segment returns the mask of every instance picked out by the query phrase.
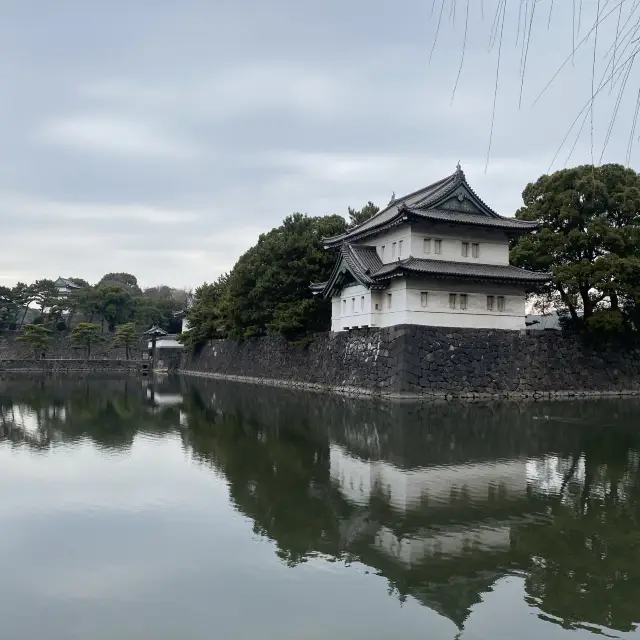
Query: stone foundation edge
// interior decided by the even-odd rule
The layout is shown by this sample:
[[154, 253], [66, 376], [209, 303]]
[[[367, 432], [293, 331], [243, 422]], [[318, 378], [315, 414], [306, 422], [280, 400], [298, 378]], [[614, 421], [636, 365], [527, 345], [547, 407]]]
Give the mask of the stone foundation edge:
[[458, 393], [436, 392], [416, 393], [380, 392], [358, 387], [327, 385], [282, 379], [265, 378], [179, 369], [175, 372], [180, 375], [239, 382], [264, 386], [281, 387], [326, 393], [333, 393], [345, 396], [358, 397], [371, 397], [384, 400], [445, 401], [525, 400], [530, 401], [561, 399], [620, 397], [627, 396], [640, 396], [640, 389], [618, 390], [586, 390], [582, 391], [570, 390], [484, 393], [478, 392], [464, 392]]
[[80, 359], [45, 359], [41, 360], [25, 359], [13, 359], [9, 360], [0, 360], [0, 373], [109, 373], [124, 373], [139, 372], [144, 361], [136, 360], [104, 359], [100, 360]]

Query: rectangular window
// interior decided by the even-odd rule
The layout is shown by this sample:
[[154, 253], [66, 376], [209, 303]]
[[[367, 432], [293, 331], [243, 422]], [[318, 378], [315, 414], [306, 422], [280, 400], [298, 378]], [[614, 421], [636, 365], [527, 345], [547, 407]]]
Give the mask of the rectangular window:
[[401, 239], [398, 243], [398, 257], [402, 257], [402, 252], [403, 242]]
[[421, 307], [426, 308], [428, 305], [428, 293], [426, 292], [421, 292]]
[[387, 294], [387, 309], [391, 309], [392, 307], [392, 294], [388, 293], [390, 294]]
[[392, 253], [391, 258], [394, 259], [395, 259], [396, 255], [396, 247], [397, 243], [393, 241], [392, 246]]
[[377, 303], [375, 303], [375, 310], [378, 311], [379, 311], [379, 304]]
[[455, 294], [449, 294], [449, 305], [450, 309], [456, 309], [457, 295]]
[[479, 244], [477, 243], [472, 243], [472, 257], [475, 258], [479, 258]]
[[364, 303], [365, 299], [363, 295], [361, 298], [361, 311], [364, 311]]
[[465, 310], [467, 309], [467, 294], [460, 294], [460, 309]]
[[424, 255], [430, 255], [431, 253], [431, 239], [429, 238], [425, 238], [423, 243], [424, 251]]
[[504, 311], [505, 309], [505, 298], [502, 296], [498, 296], [497, 299], [497, 307], [498, 311]]
[[385, 252], [385, 245], [382, 245], [381, 248], [381, 258], [384, 262]]
[[442, 252], [442, 240], [438, 239], [437, 238], [434, 242], [434, 253], [440, 255]]
[[493, 311], [494, 307], [494, 296], [490, 296], [487, 296], [487, 310], [492, 311]]
[[469, 243], [467, 242], [462, 242], [461, 247], [463, 248], [462, 249], [461, 253], [463, 257], [468, 257], [469, 253]]
[[351, 300], [352, 304], [351, 307], [352, 313], [355, 312], [355, 298], [352, 298]]

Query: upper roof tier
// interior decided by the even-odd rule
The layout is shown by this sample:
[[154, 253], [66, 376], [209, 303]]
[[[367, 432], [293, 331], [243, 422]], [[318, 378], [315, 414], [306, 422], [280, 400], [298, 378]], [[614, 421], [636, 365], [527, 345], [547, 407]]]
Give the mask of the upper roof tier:
[[332, 247], [366, 237], [405, 222], [422, 219], [436, 222], [498, 229], [517, 234], [530, 232], [538, 228], [538, 223], [500, 216], [483, 202], [468, 184], [459, 164], [455, 172], [449, 176], [417, 191], [391, 201], [387, 207], [363, 223], [342, 234], [322, 239], [326, 247]]

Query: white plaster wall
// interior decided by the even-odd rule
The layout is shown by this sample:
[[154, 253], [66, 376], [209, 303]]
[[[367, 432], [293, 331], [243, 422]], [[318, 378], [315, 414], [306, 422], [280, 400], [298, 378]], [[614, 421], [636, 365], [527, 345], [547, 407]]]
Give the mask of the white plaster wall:
[[371, 291], [367, 288], [361, 285], [350, 285], [342, 290], [341, 295], [332, 297], [332, 331], [339, 331], [349, 328], [353, 328], [367, 326], [372, 326], [372, 304]]
[[[396, 227], [376, 236], [365, 238], [359, 244], [371, 246], [375, 246], [378, 254], [384, 264], [397, 261], [398, 257], [403, 259], [408, 258], [411, 254], [411, 230], [410, 225], [405, 224], [398, 227]], [[395, 241], [396, 245], [396, 254], [393, 258], [392, 246]], [[402, 251], [399, 255], [399, 242], [402, 241]], [[384, 256], [382, 252], [382, 246], [385, 247]]]
[[[372, 326], [381, 327], [386, 327], [408, 323], [407, 308], [407, 290], [405, 280], [399, 278], [391, 281], [386, 289], [373, 292], [373, 297]], [[389, 310], [388, 301], [388, 295], [391, 294], [391, 307]], [[377, 303], [378, 308], [374, 307]]]
[[[454, 225], [421, 223], [411, 225], [411, 253], [413, 257], [449, 261], [509, 265], [509, 241], [507, 236], [504, 232], [453, 226]], [[471, 245], [467, 257], [462, 256], [462, 241], [473, 243], [479, 243], [479, 257], [474, 259], [471, 255]], [[442, 254], [433, 253], [434, 239], [442, 239]], [[431, 238], [431, 253], [426, 255], [424, 251], [424, 238]]]
[[[341, 298], [333, 298], [332, 332], [362, 326], [386, 327], [404, 324], [427, 326], [459, 328], [476, 328], [518, 330], [525, 328], [525, 291], [524, 286], [436, 279], [399, 278], [391, 281], [386, 290], [370, 291], [361, 286], [344, 288]], [[449, 309], [449, 293], [467, 294], [467, 310], [459, 309], [459, 296], [456, 310]], [[493, 312], [487, 309], [487, 295], [495, 296]], [[501, 295], [505, 300], [504, 311], [497, 311], [497, 299]], [[359, 312], [359, 298], [365, 295], [365, 312]], [[428, 307], [422, 307], [421, 295], [425, 291], [428, 295]], [[351, 314], [351, 299], [356, 297], [356, 313]], [[342, 316], [342, 300], [347, 300], [347, 314]], [[388, 297], [391, 293], [391, 309], [388, 308]]]
[[[156, 341], [156, 349], [171, 348], [183, 348], [183, 345], [174, 338], [158, 338]], [[152, 343], [150, 339], [148, 342], [148, 349], [152, 349]]]
[[[516, 330], [525, 328], [525, 290], [523, 286], [482, 282], [468, 282], [456, 280], [424, 279], [408, 279], [406, 284], [407, 316], [407, 324], [462, 328], [491, 328]], [[449, 308], [449, 293], [458, 294], [457, 309], [453, 310]], [[459, 309], [459, 294], [467, 294], [467, 310]], [[505, 297], [505, 311], [497, 311], [497, 296]], [[494, 295], [494, 311], [487, 310], [487, 295]], [[422, 307], [421, 296], [423, 292], [427, 293], [427, 307]]]

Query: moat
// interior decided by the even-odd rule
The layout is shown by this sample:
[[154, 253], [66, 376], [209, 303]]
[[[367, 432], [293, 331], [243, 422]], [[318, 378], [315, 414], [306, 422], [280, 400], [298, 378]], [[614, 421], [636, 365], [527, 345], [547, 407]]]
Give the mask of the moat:
[[521, 640], [640, 636], [640, 400], [632, 398], [528, 403], [460, 404], [390, 403], [203, 379], [119, 377], [30, 377], [7, 374], [0, 378], [0, 568], [0, 614], [3, 638], [10, 640], [128, 639], [151, 640], [223, 638], [300, 639], [461, 638], [471, 640], [517, 637]]

